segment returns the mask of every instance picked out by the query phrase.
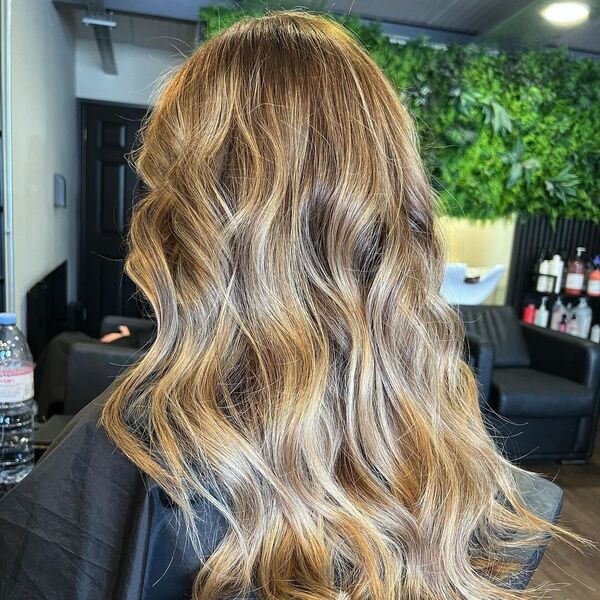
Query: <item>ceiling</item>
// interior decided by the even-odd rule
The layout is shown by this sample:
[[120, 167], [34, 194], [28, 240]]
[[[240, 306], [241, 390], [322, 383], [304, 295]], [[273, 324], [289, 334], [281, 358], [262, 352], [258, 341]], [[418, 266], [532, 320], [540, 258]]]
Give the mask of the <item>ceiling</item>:
[[[113, 43], [122, 44], [129, 44], [150, 49], [171, 49], [186, 54], [196, 46], [196, 25], [190, 22], [158, 19], [128, 14], [115, 14], [114, 19], [118, 26], [111, 30], [111, 38]], [[85, 9], [76, 9], [69, 12], [68, 17], [72, 24], [76, 37], [84, 39], [95, 40], [94, 28], [83, 24], [82, 19], [86, 14]]]
[[[592, 12], [590, 20], [576, 27], [566, 28], [555, 27], [543, 20], [539, 13], [542, 7], [555, 0], [236, 0], [103, 0], [103, 6], [115, 11], [118, 26], [112, 33], [114, 41], [151, 46], [166, 36], [192, 43], [195, 36], [190, 22], [195, 20], [199, 6], [221, 3], [243, 7], [251, 4], [273, 8], [294, 6], [329, 10], [336, 13], [355, 14], [363, 18], [385, 22], [384, 30], [394, 34], [394, 28], [402, 35], [428, 35], [436, 41], [474, 41], [497, 47], [510, 48], [566, 45], [572, 50], [600, 55], [600, 0], [587, 0]], [[156, 21], [154, 25], [146, 23], [141, 36], [137, 33], [136, 20], [143, 15], [180, 20], [168, 23]], [[58, 3], [84, 8], [87, 3], [83, 0], [54, 0]], [[93, 37], [93, 32], [82, 26], [78, 29], [78, 35]]]
[[533, 47], [543, 45], [565, 45], [574, 50], [600, 54], [600, 0], [586, 0], [592, 10], [591, 19], [578, 27], [560, 28], [547, 23], [538, 12], [552, 0], [331, 0], [323, 3], [336, 12], [357, 14], [365, 18], [464, 34], [473, 36], [479, 41], [504, 47]]
[[416, 25], [471, 34], [477, 34], [512, 15], [528, 2], [523, 0], [366, 0], [337, 0], [327, 3], [334, 11], [346, 13], [351, 12], [370, 18], [393, 21], [409, 25]]

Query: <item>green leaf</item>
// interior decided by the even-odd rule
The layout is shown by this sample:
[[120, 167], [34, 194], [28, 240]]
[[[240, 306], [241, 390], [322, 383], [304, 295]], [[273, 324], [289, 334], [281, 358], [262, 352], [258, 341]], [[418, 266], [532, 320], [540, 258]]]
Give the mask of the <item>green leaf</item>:
[[511, 189], [521, 178], [523, 174], [523, 167], [521, 163], [514, 163], [511, 168], [510, 171], [506, 186], [507, 189]]
[[530, 158], [522, 162], [523, 168], [528, 171], [531, 171], [536, 170], [540, 168], [540, 164], [538, 160], [534, 158]]
[[509, 115], [505, 108], [498, 103], [494, 101], [491, 104], [493, 112], [493, 128], [494, 132], [502, 134], [512, 131], [512, 122]]

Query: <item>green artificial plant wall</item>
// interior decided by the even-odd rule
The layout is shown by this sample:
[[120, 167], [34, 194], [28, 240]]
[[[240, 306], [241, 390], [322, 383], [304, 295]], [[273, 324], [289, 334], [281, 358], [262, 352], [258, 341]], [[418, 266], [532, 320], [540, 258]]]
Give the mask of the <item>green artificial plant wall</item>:
[[[474, 45], [450, 47], [444, 50], [427, 45], [423, 39], [403, 45], [392, 44], [377, 26], [364, 26], [355, 16], [341, 21], [364, 46], [388, 77], [414, 116], [421, 141], [421, 152], [441, 201], [442, 210], [451, 215], [488, 220], [519, 213], [586, 219], [600, 223], [600, 63], [589, 59], [576, 59], [565, 50], [546, 49], [509, 53], [493, 53]], [[199, 12], [208, 38], [253, 12], [213, 7]]]

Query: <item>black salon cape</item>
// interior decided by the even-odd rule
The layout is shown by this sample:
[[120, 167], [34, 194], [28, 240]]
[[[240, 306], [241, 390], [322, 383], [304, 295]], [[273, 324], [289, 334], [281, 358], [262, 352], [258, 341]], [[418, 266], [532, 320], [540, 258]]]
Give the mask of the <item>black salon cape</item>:
[[[52, 448], [48, 450], [30, 475], [0, 501], [0, 600], [183, 600], [190, 597], [192, 581], [201, 564], [174, 518], [174, 512], [163, 492], [117, 450], [97, 423], [103, 399], [102, 395], [73, 419]], [[562, 501], [562, 492], [557, 486], [536, 476], [524, 476], [519, 485], [530, 508], [545, 519], [556, 520]], [[197, 510], [207, 556], [214, 550], [226, 531], [225, 522], [214, 509], [202, 504]], [[524, 572], [512, 586], [525, 588], [544, 551], [541, 547], [523, 556]]]

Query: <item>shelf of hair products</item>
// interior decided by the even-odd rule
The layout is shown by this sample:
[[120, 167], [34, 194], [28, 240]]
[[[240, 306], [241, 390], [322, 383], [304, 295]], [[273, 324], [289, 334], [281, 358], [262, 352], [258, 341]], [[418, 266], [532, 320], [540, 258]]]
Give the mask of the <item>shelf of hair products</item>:
[[533, 268], [530, 288], [525, 296], [529, 299], [523, 310], [522, 321], [531, 324], [587, 339], [600, 343], [600, 252], [588, 253], [586, 248], [578, 247], [573, 255], [567, 259], [565, 253], [550, 253], [544, 250]]

